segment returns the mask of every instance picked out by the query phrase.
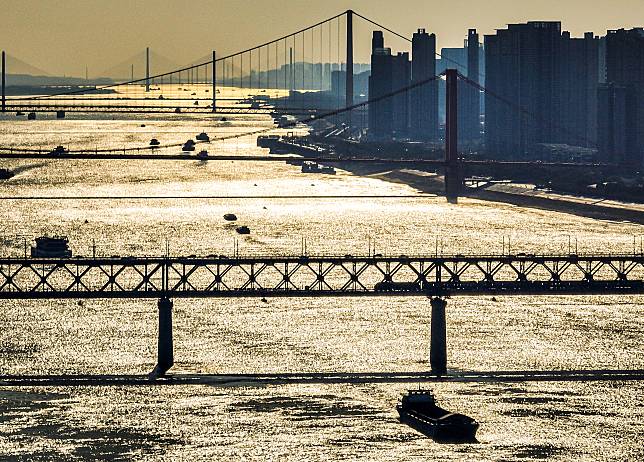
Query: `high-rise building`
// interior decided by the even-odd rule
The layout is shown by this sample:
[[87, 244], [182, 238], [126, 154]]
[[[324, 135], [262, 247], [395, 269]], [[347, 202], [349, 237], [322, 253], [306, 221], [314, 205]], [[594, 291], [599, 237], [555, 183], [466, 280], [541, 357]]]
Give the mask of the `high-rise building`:
[[[428, 141], [437, 141], [439, 137], [438, 98], [438, 81], [433, 81], [421, 85], [411, 90], [410, 95], [411, 101], [410, 134], [413, 139]], [[412, 83], [418, 83], [430, 79], [436, 75], [436, 34], [428, 34], [424, 29], [420, 29], [413, 34], [412, 45], [412, 54], [411, 77]]]
[[626, 87], [613, 84], [602, 84], [598, 91], [598, 106], [600, 114], [597, 135], [600, 160], [604, 162], [620, 164], [624, 164], [627, 160], [624, 156], [626, 152], [627, 140], [626, 129], [628, 123], [626, 119], [627, 95]]
[[530, 157], [538, 144], [550, 143], [589, 147], [595, 146], [596, 114], [594, 107], [599, 79], [599, 40], [589, 33], [580, 39], [571, 39], [568, 32], [562, 34], [560, 22], [529, 22], [524, 24], [512, 24], [495, 34], [485, 36], [486, 72], [485, 120], [485, 142], [489, 155], [517, 159]]
[[[458, 87], [459, 114], [458, 127], [458, 132], [459, 146], [476, 143], [480, 141], [481, 135], [480, 118], [481, 110], [481, 95], [480, 90], [466, 82], [459, 80]], [[462, 67], [451, 66], [456, 67], [459, 72], [466, 75], [473, 83], [480, 84], [480, 79], [479, 54], [480, 50], [479, 41], [479, 36], [476, 29], [469, 29], [464, 49], [466, 53], [467, 61], [467, 67], [465, 71]]]
[[[384, 48], [384, 42], [382, 38], [382, 32], [376, 30], [373, 35], [372, 45], [374, 46], [371, 55], [371, 74], [369, 78], [369, 100], [385, 96], [392, 92], [392, 76], [393, 62], [390, 48]], [[375, 140], [390, 139], [393, 134], [393, 102], [391, 98], [384, 98], [370, 104], [368, 110], [368, 129], [369, 137]]]
[[569, 32], [564, 32], [560, 41], [557, 57], [557, 66], [558, 92], [555, 96], [556, 100], [555, 110], [557, 115], [556, 120], [561, 129], [555, 131], [556, 138], [554, 142], [589, 148], [594, 148], [597, 144], [597, 92], [600, 79], [600, 72], [599, 49], [600, 39], [591, 32], [587, 32], [583, 38], [571, 38]]
[[[526, 24], [510, 24], [507, 29], [497, 30], [496, 35], [485, 35], [486, 71], [486, 87], [489, 91], [485, 97], [485, 139], [486, 147], [490, 155], [509, 158], [527, 158], [529, 149], [536, 144], [550, 141], [550, 127], [539, 126], [541, 121], [551, 121], [554, 113], [555, 74], [555, 58], [557, 45], [562, 27], [559, 22], [530, 22]], [[503, 102], [492, 95], [503, 97]], [[516, 111], [519, 106], [523, 111]]]
[[641, 168], [644, 164], [644, 29], [638, 28], [629, 30], [624, 29], [608, 31], [605, 41], [606, 47], [606, 84], [600, 88], [598, 101], [599, 123], [599, 151], [602, 159]]
[[[392, 97], [392, 104], [393, 126], [394, 136], [398, 138], [404, 138], [408, 136], [410, 119], [410, 112], [409, 108], [410, 98], [409, 92], [405, 91]], [[399, 52], [396, 56], [392, 56], [392, 93], [410, 86], [411, 72], [411, 65], [408, 52]]]
[[[375, 31], [372, 39], [371, 72], [369, 79], [369, 99], [373, 99], [386, 96], [409, 86], [411, 74], [411, 65], [408, 52], [400, 53], [394, 56], [389, 48], [385, 48], [381, 31]], [[369, 138], [377, 140], [388, 140], [394, 137], [407, 137], [409, 126], [409, 92], [404, 92], [384, 98], [369, 105]]]

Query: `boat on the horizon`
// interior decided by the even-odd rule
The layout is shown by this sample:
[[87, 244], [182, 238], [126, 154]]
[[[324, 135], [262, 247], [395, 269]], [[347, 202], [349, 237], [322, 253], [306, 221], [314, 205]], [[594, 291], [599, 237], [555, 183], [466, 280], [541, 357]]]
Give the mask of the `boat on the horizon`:
[[62, 155], [64, 154], [68, 154], [69, 152], [64, 146], [60, 145], [58, 146], [49, 152], [49, 155], [54, 156]]
[[432, 391], [428, 389], [419, 389], [417, 390], [408, 390], [407, 394], [403, 395], [399, 403], [396, 407], [401, 421], [423, 434], [440, 442], [476, 442], [475, 438], [479, 425], [476, 420], [463, 414], [453, 413], [442, 408], [437, 405]]

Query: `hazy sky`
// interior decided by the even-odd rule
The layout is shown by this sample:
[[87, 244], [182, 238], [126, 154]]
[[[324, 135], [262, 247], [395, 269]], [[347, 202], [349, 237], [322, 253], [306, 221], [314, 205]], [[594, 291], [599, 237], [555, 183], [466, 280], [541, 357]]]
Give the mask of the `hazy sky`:
[[[481, 34], [490, 33], [508, 23], [530, 20], [562, 20], [563, 28], [577, 35], [589, 30], [603, 35], [607, 29], [644, 26], [644, 0], [488, 0], [476, 2], [464, 0], [356, 0], [352, 1], [338, 0], [315, 1], [292, 0], [0, 0], [0, 48], [29, 63], [53, 73], [83, 75], [87, 64], [91, 75], [106, 69], [139, 52], [146, 46], [178, 63], [191, 62], [215, 49], [220, 53], [230, 53], [276, 37], [314, 23], [350, 8], [409, 36], [418, 26], [437, 33], [439, 47], [461, 45], [468, 28], [475, 27]], [[356, 40], [366, 44], [369, 40], [367, 28], [361, 26], [356, 29]], [[389, 42], [395, 50], [402, 47], [402, 42]]]

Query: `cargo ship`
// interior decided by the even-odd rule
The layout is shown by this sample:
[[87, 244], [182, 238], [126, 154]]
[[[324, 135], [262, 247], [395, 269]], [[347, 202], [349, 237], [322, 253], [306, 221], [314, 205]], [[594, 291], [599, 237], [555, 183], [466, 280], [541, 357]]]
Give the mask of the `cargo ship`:
[[427, 389], [420, 389], [416, 390], [409, 390], [407, 394], [403, 395], [397, 407], [401, 422], [406, 424], [423, 434], [440, 442], [476, 442], [476, 435], [479, 425], [475, 419], [458, 413], [452, 413], [438, 406], [432, 391]]

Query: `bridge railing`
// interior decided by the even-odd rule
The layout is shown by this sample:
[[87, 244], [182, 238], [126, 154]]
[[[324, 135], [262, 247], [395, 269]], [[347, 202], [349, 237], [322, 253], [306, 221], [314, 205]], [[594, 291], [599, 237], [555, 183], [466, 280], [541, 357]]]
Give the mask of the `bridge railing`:
[[164, 295], [179, 297], [253, 296], [312, 296], [481, 294], [616, 293], [644, 293], [644, 255], [548, 256], [526, 255], [409, 257], [353, 256], [319, 256], [194, 257], [140, 257], [41, 259], [9, 258], [0, 260], [0, 298], [114, 298], [127, 297], [152, 298]]

